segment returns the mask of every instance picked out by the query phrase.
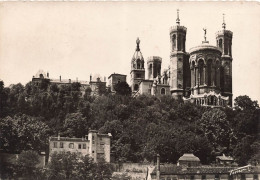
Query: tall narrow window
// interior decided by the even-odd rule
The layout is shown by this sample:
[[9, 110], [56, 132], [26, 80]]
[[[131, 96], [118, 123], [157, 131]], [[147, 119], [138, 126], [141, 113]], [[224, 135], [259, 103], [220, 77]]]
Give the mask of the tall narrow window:
[[175, 33], [172, 37], [172, 49], [175, 50], [176, 48], [176, 37]]
[[220, 175], [218, 174], [216, 175], [215, 176], [215, 180], [220, 180]]
[[211, 86], [212, 84], [211, 78], [212, 68], [212, 60], [208, 60], [208, 68], [207, 66], [208, 74], [208, 86]]
[[139, 87], [137, 83], [136, 85], [135, 83], [134, 90], [137, 91]]
[[60, 142], [60, 148], [63, 148], [63, 142]]
[[162, 88], [161, 90], [161, 94], [164, 95], [166, 94], [165, 89], [166, 88]]
[[222, 39], [219, 39], [219, 46], [222, 50]]
[[52, 147], [57, 148], [57, 142], [54, 142], [54, 146]]
[[203, 85], [204, 81], [204, 74], [203, 76], [204, 72], [203, 70], [204, 66], [203, 68], [204, 64], [203, 60], [199, 60], [199, 84], [202, 85]]

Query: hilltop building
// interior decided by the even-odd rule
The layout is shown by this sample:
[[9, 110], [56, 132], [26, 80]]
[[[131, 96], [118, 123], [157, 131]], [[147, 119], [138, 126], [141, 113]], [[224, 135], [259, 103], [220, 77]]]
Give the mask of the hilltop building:
[[170, 28], [170, 40], [171, 44], [170, 61], [169, 69], [165, 70], [163, 74], [161, 74], [161, 68], [162, 58], [157, 56], [152, 56], [147, 59], [147, 70], [148, 79], [145, 79], [144, 59], [140, 49], [140, 40], [136, 39], [137, 47], [131, 62], [131, 79], [130, 84], [134, 96], [140, 94], [163, 95], [170, 94], [177, 99], [180, 99], [205, 106], [219, 106], [232, 105], [232, 39], [233, 33], [226, 29], [226, 25], [223, 17], [222, 29], [216, 33], [216, 46], [210, 45], [206, 38], [207, 29], [203, 29], [205, 33], [203, 42], [199, 45], [190, 49], [188, 53], [186, 50], [186, 38], [187, 28], [180, 25], [179, 11], [177, 11], [176, 25]]
[[93, 130], [89, 130], [88, 136], [87, 137], [77, 138], [59, 137], [61, 136], [59, 134], [58, 137], [50, 137], [49, 140], [49, 156], [50, 156], [55, 152], [66, 152], [79, 153], [83, 155], [83, 156], [88, 155], [93, 158], [94, 162], [98, 162], [100, 158], [104, 158], [106, 162], [110, 162], [110, 150], [111, 134], [99, 134], [97, 131]]
[[83, 96], [84, 94], [86, 89], [90, 88], [91, 90], [91, 94], [94, 95], [98, 95], [99, 88], [103, 88], [106, 89], [106, 80], [104, 76], [104, 81], [102, 81], [102, 78], [98, 75], [94, 77], [93, 79], [91, 74], [90, 77], [89, 81], [81, 80], [75, 79], [77, 80], [66, 79], [62, 79], [60, 75], [59, 79], [54, 79], [49, 77], [49, 73], [47, 72], [46, 74], [43, 70], [39, 70], [36, 74], [37, 75], [33, 76], [32, 81], [34, 84], [38, 85], [43, 82], [47, 82], [51, 84], [55, 84], [59, 86], [63, 86], [70, 85], [73, 83], [80, 83], [81, 85], [80, 90]]
[[[169, 68], [162, 72], [161, 66], [162, 62], [162, 58], [158, 56], [151, 56], [147, 58], [146, 63], [140, 48], [140, 41], [137, 37], [136, 44], [136, 48], [133, 56], [131, 60], [130, 85], [133, 97], [143, 94], [148, 94], [157, 96], [164, 95], [171, 95], [177, 99], [183, 99], [184, 101], [202, 105], [204, 106], [219, 107], [228, 105], [232, 107], [232, 60], [232, 40], [233, 34], [230, 30], [226, 30], [226, 24], [223, 18], [222, 30], [216, 31], [216, 46], [209, 44], [206, 35], [208, 30], [204, 29], [204, 41], [199, 45], [190, 49], [188, 53], [186, 50], [186, 40], [187, 28], [180, 25], [179, 11], [177, 11], [176, 25], [170, 27], [170, 39], [171, 47]], [[92, 92], [92, 95], [97, 95], [100, 87], [106, 87], [106, 80], [103, 81], [99, 78], [93, 81], [91, 76], [89, 81], [75, 81], [81, 83], [81, 89], [84, 94], [86, 88], [91, 88]], [[55, 79], [50, 79], [48, 73], [38, 72], [36, 76], [33, 77], [32, 81], [37, 83], [44, 80], [60, 85], [69, 84], [75, 82], [70, 79], [69, 80]], [[114, 87], [116, 83], [126, 81], [126, 75], [113, 73], [109, 76], [108, 81], [109, 81], [107, 89], [111, 89], [112, 94], [115, 92]]]

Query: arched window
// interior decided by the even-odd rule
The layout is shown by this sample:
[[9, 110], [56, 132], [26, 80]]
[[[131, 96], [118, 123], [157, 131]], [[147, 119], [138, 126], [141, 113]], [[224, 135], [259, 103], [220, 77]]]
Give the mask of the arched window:
[[175, 33], [172, 37], [172, 49], [175, 50], [176, 48], [176, 37]]
[[178, 37], [177, 40], [178, 38], [177, 44], [177, 48], [179, 52], [181, 49], [181, 39], [179, 35]]
[[39, 76], [42, 80], [44, 78], [43, 74], [40, 74]]
[[198, 71], [199, 78], [199, 84], [202, 85], [203, 85], [204, 81], [204, 74], [203, 70], [204, 68], [204, 64], [203, 60], [199, 60], [199, 70], [198, 68], [199, 72]]
[[218, 45], [222, 50], [222, 39], [219, 39], [219, 45]]
[[165, 88], [162, 88], [161, 90], [161, 94], [164, 95], [166, 94]]
[[139, 58], [137, 61], [137, 69], [141, 69], [141, 62]]
[[212, 71], [212, 60], [208, 60], [208, 64], [207, 68], [208, 72], [208, 86], [211, 86], [212, 84], [211, 78], [213, 77], [211, 77]]
[[134, 85], [134, 89], [136, 92], [139, 88], [139, 85], [137, 84]]
[[69, 148], [74, 149], [74, 143], [70, 143], [69, 146]]

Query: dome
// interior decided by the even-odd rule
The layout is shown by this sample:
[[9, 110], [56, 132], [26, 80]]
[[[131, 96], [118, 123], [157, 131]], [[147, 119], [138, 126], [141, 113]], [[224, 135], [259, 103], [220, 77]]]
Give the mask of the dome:
[[208, 42], [203, 42], [201, 45], [193, 47], [194, 48], [191, 48], [189, 52], [190, 52], [190, 54], [200, 51], [208, 50], [215, 51], [221, 53], [222, 53], [222, 50], [219, 48], [215, 46], [208, 44]]
[[47, 74], [41, 69], [36, 73], [35, 78], [42, 78], [40, 77], [44, 78], [47, 78]]
[[184, 155], [180, 157], [178, 161], [194, 161], [198, 162], [201, 160], [199, 158], [195, 156], [191, 153], [185, 153]]
[[141, 51], [135, 51], [134, 55], [133, 56], [132, 60], [135, 61], [139, 59], [139, 60], [144, 61], [144, 59], [142, 55]]

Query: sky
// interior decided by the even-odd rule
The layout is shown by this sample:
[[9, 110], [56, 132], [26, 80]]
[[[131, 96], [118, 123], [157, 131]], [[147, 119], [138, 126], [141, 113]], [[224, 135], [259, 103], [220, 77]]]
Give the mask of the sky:
[[170, 62], [170, 44], [169, 27], [176, 25], [176, 10], [180, 9], [180, 24], [187, 27], [186, 46], [187, 50], [202, 43], [204, 34], [203, 28], [207, 27], [207, 39], [211, 45], [216, 45], [215, 33], [222, 28], [223, 12], [225, 15], [226, 29], [233, 31], [233, 42], [232, 46], [233, 56], [232, 72], [233, 76], [233, 98], [242, 95], [247, 95], [254, 100], [260, 101], [260, 52], [260, 2], [146, 2], [141, 2], [0, 2], [0, 79], [4, 81], [5, 86], [18, 83], [26, 84], [40, 69], [50, 73], [50, 78], [57, 78], [61, 75], [62, 79], [89, 80], [89, 76], [97, 74], [107, 77], [113, 73], [126, 74], [129, 82], [131, 59], [135, 51], [137, 37], [141, 39], [140, 48], [145, 60], [150, 56], [159, 56], [163, 58], [162, 67], [167, 68]]

